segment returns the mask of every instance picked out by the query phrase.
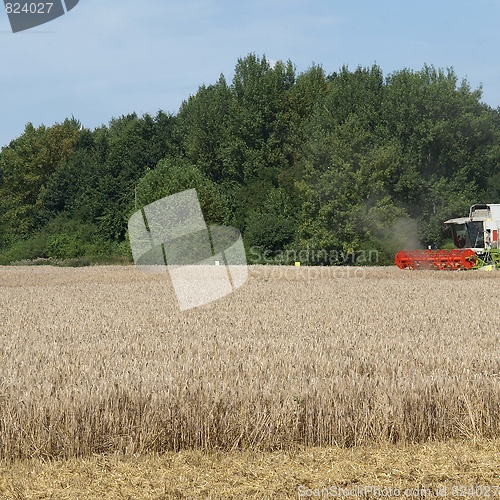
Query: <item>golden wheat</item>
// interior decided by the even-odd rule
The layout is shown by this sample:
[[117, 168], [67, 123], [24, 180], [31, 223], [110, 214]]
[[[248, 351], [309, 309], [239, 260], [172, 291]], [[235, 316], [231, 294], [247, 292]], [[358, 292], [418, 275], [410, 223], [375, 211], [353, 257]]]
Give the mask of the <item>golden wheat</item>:
[[408, 272], [390, 268], [309, 268], [253, 266], [247, 283], [234, 293], [208, 305], [180, 313], [167, 275], [143, 274], [133, 267], [54, 268], [46, 267], [0, 267], [0, 458], [5, 461], [37, 457], [79, 457], [98, 453], [133, 454], [185, 449], [289, 449], [299, 445], [355, 445], [374, 442], [393, 442], [500, 437], [500, 343], [497, 308], [500, 273], [466, 272]]

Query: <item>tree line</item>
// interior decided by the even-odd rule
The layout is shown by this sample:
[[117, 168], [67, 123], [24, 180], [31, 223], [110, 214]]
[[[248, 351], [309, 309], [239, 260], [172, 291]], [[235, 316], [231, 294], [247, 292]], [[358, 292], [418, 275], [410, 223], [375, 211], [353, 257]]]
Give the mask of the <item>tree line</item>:
[[318, 64], [299, 74], [291, 61], [272, 64], [264, 57], [251, 54], [238, 60], [231, 83], [222, 74], [217, 82], [204, 86], [184, 101], [176, 115], [159, 111], [156, 116], [132, 114], [121, 116], [94, 130], [85, 129], [74, 116], [49, 127], [27, 124], [23, 133], [0, 151], [0, 264], [26, 260], [43, 259], [101, 262], [130, 259], [126, 221], [135, 210], [164, 196], [196, 187], [207, 223], [235, 226], [242, 232], [249, 261], [290, 264], [298, 254], [304, 264], [389, 264], [398, 250], [409, 247], [446, 245], [449, 237], [442, 222], [450, 217], [466, 215], [471, 204], [500, 202], [500, 113], [481, 101], [481, 89], [472, 89], [466, 80], [459, 80], [453, 70], [425, 66], [419, 71], [404, 69], [385, 76], [378, 65], [351, 70], [345, 66], [329, 74]]

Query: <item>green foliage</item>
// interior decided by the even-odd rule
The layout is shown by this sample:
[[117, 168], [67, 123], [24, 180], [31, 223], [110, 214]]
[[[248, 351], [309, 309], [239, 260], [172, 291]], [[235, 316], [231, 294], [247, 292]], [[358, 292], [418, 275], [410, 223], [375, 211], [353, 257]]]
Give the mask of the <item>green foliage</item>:
[[95, 226], [60, 215], [56, 217], [41, 230], [35, 233], [31, 237], [18, 241], [7, 250], [0, 254], [0, 264], [4, 265], [14, 262], [32, 262], [38, 259], [47, 259], [51, 263], [67, 264], [78, 266], [93, 262], [109, 262], [118, 261], [122, 262], [129, 261], [126, 248], [124, 246], [106, 239], [101, 236]]
[[250, 210], [247, 217], [245, 236], [245, 242], [248, 248], [251, 248], [253, 254], [258, 253], [263, 255], [266, 251], [276, 255], [280, 251], [287, 247], [293, 240], [297, 225], [296, 214], [296, 210], [290, 198], [282, 188], [272, 188], [267, 193], [261, 206], [256, 207]]
[[46, 207], [43, 201], [43, 193], [50, 178], [73, 154], [77, 141], [79, 124], [76, 120], [72, 119], [48, 128], [41, 126], [35, 130], [31, 123], [27, 124], [23, 135], [11, 142], [8, 147], [2, 148], [0, 155], [0, 169], [2, 173], [0, 187], [0, 225], [3, 230], [5, 243], [12, 243], [20, 238], [24, 238], [43, 226], [47, 221], [48, 216]]
[[350, 70], [346, 66], [329, 75], [318, 65], [298, 74], [290, 61], [272, 64], [265, 58], [251, 54], [238, 60], [231, 83], [222, 75], [213, 85], [204, 85], [183, 103], [176, 117], [161, 111], [155, 116], [131, 114], [112, 119], [108, 126], [89, 131], [73, 118], [51, 127], [27, 125], [24, 133], [0, 152], [0, 262], [45, 259], [79, 262], [104, 260], [120, 256], [131, 259], [126, 230], [128, 218], [137, 209], [156, 200], [187, 189], [196, 188], [207, 223], [234, 226], [242, 230], [250, 261], [289, 263], [300, 253], [303, 264], [390, 264], [398, 249], [448, 244], [443, 220], [467, 214], [470, 204], [500, 202], [500, 113], [481, 102], [481, 89], [473, 90], [450, 69], [444, 70], [425, 65], [420, 71], [404, 69], [385, 76], [379, 66]]
[[47, 245], [47, 253], [49, 258], [56, 259], [64, 259], [80, 257], [83, 253], [83, 245], [79, 244], [80, 242], [72, 235], [65, 233], [61, 233], [50, 236]]
[[223, 224], [227, 221], [228, 215], [227, 202], [220, 188], [197, 167], [191, 164], [186, 160], [178, 160], [171, 158], [166, 158], [159, 162], [156, 168], [147, 172], [138, 183], [136, 191], [136, 208], [140, 208], [161, 198], [190, 189], [196, 189], [198, 197], [206, 222], [214, 224]]

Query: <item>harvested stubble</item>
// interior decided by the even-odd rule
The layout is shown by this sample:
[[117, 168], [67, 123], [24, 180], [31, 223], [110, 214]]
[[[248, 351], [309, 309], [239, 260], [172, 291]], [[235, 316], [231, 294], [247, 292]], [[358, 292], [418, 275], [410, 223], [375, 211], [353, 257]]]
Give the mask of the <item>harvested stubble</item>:
[[[0, 498], [4, 499], [113, 500], [120, 498], [161, 500], [202, 498], [209, 499], [270, 499], [305, 498], [313, 496], [311, 490], [330, 489], [330, 495], [323, 494], [322, 498], [344, 497], [374, 499], [397, 497], [386, 493], [369, 493], [369, 486], [387, 489], [411, 489], [411, 495], [400, 494], [404, 498], [435, 498], [435, 492], [447, 492], [446, 497], [463, 496], [472, 489], [477, 497], [499, 497], [498, 472], [500, 461], [499, 441], [477, 440], [465, 442], [429, 443], [418, 445], [372, 445], [345, 449], [336, 447], [308, 448], [286, 451], [265, 452], [259, 451], [193, 451], [168, 452], [159, 456], [118, 457], [114, 456], [97, 456], [44, 462], [39, 460], [25, 461], [0, 467]], [[344, 491], [335, 496], [332, 486]], [[358, 489], [367, 495], [355, 495]], [[454, 487], [459, 494], [452, 495]]]
[[314, 446], [420, 442], [439, 439], [500, 438], [500, 347], [496, 290], [500, 283], [500, 273], [407, 272], [381, 268], [287, 268], [251, 267], [249, 281], [234, 293], [208, 305], [182, 313], [178, 310], [170, 281], [166, 275], [142, 274], [133, 267], [31, 268], [0, 268], [0, 459], [7, 461], [30, 458], [68, 458], [102, 453], [127, 455], [185, 449], [218, 450], [250, 449], [281, 450], [303, 445]]

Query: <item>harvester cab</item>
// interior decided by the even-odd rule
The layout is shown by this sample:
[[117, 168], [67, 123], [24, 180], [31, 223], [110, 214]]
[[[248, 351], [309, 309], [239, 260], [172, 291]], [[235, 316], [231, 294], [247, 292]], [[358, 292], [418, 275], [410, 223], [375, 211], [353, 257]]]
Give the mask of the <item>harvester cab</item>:
[[492, 270], [500, 266], [499, 238], [500, 220], [500, 204], [476, 204], [470, 207], [469, 216], [447, 220], [445, 224], [450, 227], [455, 248], [450, 250], [423, 250], [403, 251], [396, 253], [395, 264], [402, 269], [428, 269], [451, 270], [477, 269], [481, 268]]
[[500, 205], [473, 205], [470, 209], [469, 217], [453, 219], [444, 222], [446, 225], [450, 226], [454, 243], [457, 248], [471, 248], [478, 254], [482, 255], [493, 248], [498, 250], [498, 232], [500, 224]]

